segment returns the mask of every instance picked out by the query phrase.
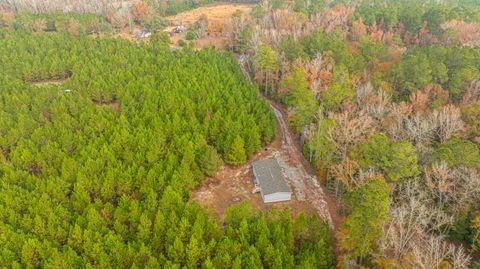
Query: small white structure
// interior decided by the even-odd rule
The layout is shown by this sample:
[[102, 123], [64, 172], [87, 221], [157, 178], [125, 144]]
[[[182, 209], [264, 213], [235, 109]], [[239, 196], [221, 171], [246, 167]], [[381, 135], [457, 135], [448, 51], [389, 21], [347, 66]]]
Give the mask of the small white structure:
[[179, 34], [177, 33], [181, 33], [186, 30], [186, 27], [182, 25], [177, 25], [179, 26], [175, 26], [172, 31], [172, 33]]
[[132, 32], [132, 37], [135, 38], [149, 38], [151, 36], [151, 32], [145, 29], [143, 30], [138, 29], [134, 29]]
[[151, 36], [151, 32], [147, 31], [143, 31], [141, 35], [142, 38], [149, 38]]
[[267, 159], [254, 162], [252, 166], [254, 175], [257, 183], [261, 193], [264, 203], [287, 201], [291, 200], [291, 194], [292, 192], [285, 179], [280, 166], [276, 160], [272, 159]]

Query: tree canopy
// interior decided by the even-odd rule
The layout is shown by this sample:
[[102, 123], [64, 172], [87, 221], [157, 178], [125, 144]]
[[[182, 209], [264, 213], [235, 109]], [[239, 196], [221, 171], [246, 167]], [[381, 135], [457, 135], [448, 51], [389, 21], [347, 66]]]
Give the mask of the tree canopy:
[[135, 43], [120, 39], [79, 37], [66, 33], [33, 34], [23, 31], [3, 31], [0, 35], [0, 146], [0, 246], [0, 264], [8, 267], [129, 268], [135, 267], [166, 268], [292, 267], [296, 265], [329, 268], [333, 268], [333, 254], [327, 226], [312, 217], [301, 216], [293, 221], [289, 212], [255, 213], [246, 205], [227, 210], [227, 221], [224, 230], [217, 216], [193, 202], [187, 202], [191, 190], [203, 180], [204, 175], [213, 175], [223, 162], [241, 164], [251, 155], [273, 139], [275, 124], [274, 117], [267, 103], [260, 98], [259, 91], [246, 80], [232, 55], [212, 50], [192, 51], [188, 49], [172, 52], [161, 42]]

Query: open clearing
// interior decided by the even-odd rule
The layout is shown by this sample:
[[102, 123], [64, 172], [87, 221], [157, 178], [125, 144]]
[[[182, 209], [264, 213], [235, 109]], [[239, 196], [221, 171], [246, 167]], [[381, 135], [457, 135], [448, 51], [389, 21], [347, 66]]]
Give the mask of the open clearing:
[[[195, 48], [214, 46], [218, 48], [222, 48], [225, 46], [226, 40], [222, 32], [225, 24], [232, 16], [232, 14], [239, 10], [246, 14], [250, 13], [251, 10], [255, 4], [239, 3], [218, 3], [199, 7], [199, 8], [183, 12], [176, 15], [167, 17], [170, 26], [163, 30], [167, 32], [171, 32], [175, 26], [184, 26], [188, 28], [189, 26], [194, 24], [202, 15], [205, 15], [208, 21], [208, 25], [205, 37], [195, 40]], [[185, 32], [171, 36], [171, 47], [178, 47], [178, 41], [183, 39], [184, 41], [186, 32]]]
[[213, 4], [204, 6], [191, 10], [183, 12], [173, 16], [170, 16], [166, 18], [172, 26], [178, 25], [182, 25], [187, 26], [194, 24], [202, 15], [206, 16], [208, 20], [208, 30], [210, 33], [217, 32], [221, 32], [224, 24], [227, 20], [231, 18], [232, 14], [239, 10], [245, 13], [249, 13], [255, 4], [239, 3], [220, 3], [218, 4]]
[[54, 79], [46, 80], [31, 82], [31, 84], [37, 86], [54, 85], [59, 85], [63, 83], [67, 78], [64, 78], [60, 79]]
[[[191, 199], [197, 201], [201, 204], [214, 209], [221, 217], [225, 208], [233, 204], [237, 204], [245, 200], [251, 203], [256, 210], [266, 210], [272, 207], [289, 206], [293, 214], [295, 215], [302, 211], [306, 213], [315, 213], [321, 218], [329, 222], [330, 226], [336, 228], [340, 220], [337, 214], [336, 202], [324, 189], [320, 184], [314, 171], [304, 157], [299, 146], [294, 139], [285, 119], [285, 113], [279, 105], [270, 103], [277, 119], [277, 133], [275, 141], [259, 152], [245, 164], [238, 167], [233, 167], [225, 165], [212, 177], [206, 177], [204, 184], [195, 190]], [[251, 163], [255, 161], [268, 158], [275, 158], [279, 163], [287, 180], [293, 191], [292, 200], [287, 202], [268, 204], [264, 204], [260, 194], [251, 194], [254, 186], [251, 181], [253, 177]]]

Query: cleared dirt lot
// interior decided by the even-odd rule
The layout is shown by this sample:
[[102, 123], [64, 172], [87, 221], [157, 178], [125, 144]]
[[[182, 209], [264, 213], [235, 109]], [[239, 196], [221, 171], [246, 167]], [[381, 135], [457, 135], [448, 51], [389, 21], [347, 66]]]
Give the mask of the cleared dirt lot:
[[[256, 210], [266, 210], [272, 207], [281, 207], [286, 206], [290, 207], [294, 216], [300, 212], [314, 213], [324, 220], [328, 221], [332, 228], [338, 227], [340, 219], [337, 213], [336, 202], [323, 188], [319, 183], [314, 170], [313, 170], [305, 159], [288, 128], [284, 111], [277, 104], [271, 104], [277, 118], [277, 133], [275, 141], [256, 154], [250, 161], [240, 167], [223, 166], [215, 176], [206, 178], [204, 184], [195, 190], [191, 198], [203, 205], [215, 209], [221, 217], [225, 208], [233, 204], [237, 204], [245, 200], [250, 202]], [[267, 158], [275, 158], [279, 163], [293, 191], [293, 196], [291, 201], [279, 203], [268, 204], [264, 204], [259, 193], [251, 194], [254, 187], [251, 182], [253, 175], [251, 165], [253, 161]]]
[[280, 207], [289, 206], [294, 216], [300, 212], [311, 213], [315, 213], [315, 208], [308, 201], [298, 199], [297, 193], [292, 185], [293, 195], [291, 201], [285, 202], [265, 204], [262, 199], [260, 193], [252, 193], [254, 186], [252, 183], [253, 174], [251, 166], [252, 161], [270, 158], [275, 158], [279, 153], [278, 149], [281, 148], [281, 139], [277, 138], [273, 143], [259, 152], [248, 162], [238, 167], [234, 167], [225, 165], [212, 177], [207, 177], [202, 185], [194, 191], [191, 199], [197, 201], [201, 204], [209, 207], [213, 209], [221, 216], [226, 208], [231, 205], [240, 203], [243, 201], [247, 201], [253, 206], [255, 210], [267, 210], [273, 207]]

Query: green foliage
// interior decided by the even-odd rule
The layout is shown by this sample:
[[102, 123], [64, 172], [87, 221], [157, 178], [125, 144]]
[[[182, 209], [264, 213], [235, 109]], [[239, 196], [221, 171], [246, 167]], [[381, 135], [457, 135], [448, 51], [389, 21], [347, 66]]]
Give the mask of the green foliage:
[[[173, 52], [155, 42], [136, 44], [123, 39], [77, 37], [64, 33], [32, 34], [25, 32], [9, 31], [0, 41], [0, 219], [0, 264], [7, 267], [28, 268], [64, 267], [69, 268], [127, 268], [138, 267], [155, 268], [225, 266], [216, 253], [229, 253], [233, 263], [238, 259], [242, 266], [252, 260], [265, 267], [267, 262], [263, 253], [239, 234], [245, 231], [226, 227], [234, 232], [228, 234], [222, 230], [219, 219], [195, 203], [186, 203], [192, 189], [202, 181], [204, 176], [214, 173], [221, 164], [221, 155], [226, 156], [232, 145], [242, 144], [243, 155], [236, 162], [245, 162], [245, 147], [251, 154], [273, 139], [275, 127], [274, 116], [267, 103], [260, 98], [258, 90], [245, 79], [232, 54], [210, 50], [183, 50]], [[291, 225], [281, 226], [292, 221], [289, 214], [269, 221], [263, 232], [276, 236], [266, 238], [276, 243], [278, 233], [285, 238], [279, 261], [287, 266], [297, 264], [296, 255], [313, 255], [311, 261], [317, 261], [319, 256], [303, 246], [314, 240], [293, 240]], [[32, 81], [45, 81], [53, 78], [67, 78], [60, 84], [32, 85]], [[263, 228], [256, 229], [247, 222], [248, 234], [258, 234]], [[324, 239], [324, 256], [331, 244]]]
[[386, 44], [382, 42], [374, 42], [372, 41], [368, 38], [365, 37], [360, 40], [360, 42], [359, 46], [361, 50], [361, 54], [365, 60], [367, 62], [371, 62], [378, 61], [378, 62], [391, 60], [389, 55], [388, 52], [388, 48]]
[[261, 82], [265, 92], [268, 95], [272, 87], [273, 81], [273, 77], [279, 69], [278, 57], [272, 49], [269, 46], [263, 45], [259, 48], [258, 54], [255, 60], [257, 61], [259, 70], [262, 75]]
[[259, 64], [259, 68], [261, 69], [270, 70], [274, 70], [278, 69], [278, 58], [273, 50], [269, 47], [264, 45], [259, 48], [259, 52], [257, 58]]
[[31, 31], [44, 32], [65, 32], [70, 31], [70, 25], [73, 23], [78, 24], [78, 34], [87, 35], [92, 33], [107, 32], [111, 30], [111, 26], [106, 21], [103, 17], [88, 13], [78, 13], [70, 12], [66, 13], [60, 12], [55, 12], [51, 14], [38, 13], [34, 14], [23, 12], [21, 12], [16, 14], [11, 26], [14, 30], [33, 32]]
[[321, 105], [328, 111], [335, 111], [339, 109], [343, 101], [347, 100], [353, 100], [355, 93], [351, 87], [345, 84], [338, 82], [334, 82], [324, 90], [321, 95]]
[[306, 5], [307, 5], [305, 0], [295, 0], [293, 9], [295, 12], [299, 12], [307, 14], [307, 9]]
[[187, 45], [188, 44], [184, 41], [186, 40], [181, 39], [179, 40], [178, 40], [177, 44], [181, 47], [183, 47]]
[[186, 40], [193, 40], [197, 39], [197, 35], [196, 37], [195, 33], [191, 32], [187, 32], [186, 36], [185, 37]]
[[315, 160], [320, 160], [323, 168], [329, 168], [333, 164], [337, 163], [341, 158], [340, 154], [336, 147], [330, 139], [328, 139], [328, 135], [333, 132], [336, 126], [336, 122], [330, 118], [326, 118], [319, 123], [316, 130], [314, 134], [314, 138], [307, 144], [307, 149], [313, 156]]
[[264, 11], [263, 7], [260, 5], [258, 4], [253, 7], [251, 12], [251, 16], [257, 20], [258, 20], [263, 17], [265, 12]]
[[295, 41], [292, 36], [285, 36], [280, 40], [279, 47], [280, 51], [282, 52], [289, 61], [293, 61], [297, 59], [298, 58], [302, 58], [306, 56], [306, 55], [302, 46], [302, 45], [296, 42]]
[[161, 30], [164, 27], [168, 26], [168, 22], [162, 17], [157, 14], [152, 15], [148, 16], [147, 16], [145, 20], [142, 24], [144, 27], [153, 32]]
[[247, 157], [246, 155], [245, 148], [245, 144], [243, 140], [238, 134], [226, 152], [225, 157], [226, 162], [230, 164], [237, 165], [241, 164], [245, 162]]
[[249, 25], [245, 27], [241, 34], [239, 44], [239, 48], [238, 48], [240, 52], [243, 52], [248, 49], [250, 40], [254, 33], [254, 27], [250, 25]]
[[363, 59], [364, 58], [353, 55], [348, 49], [348, 45], [345, 39], [340, 31], [334, 31], [327, 33], [322, 29], [318, 27], [311, 35], [307, 36], [303, 39], [301, 43], [304, 48], [306, 53], [312, 58], [318, 53], [322, 52], [326, 52], [330, 51], [337, 65], [343, 65], [347, 68], [349, 72], [356, 73], [363, 71], [364, 64]]
[[374, 167], [383, 172], [388, 180], [395, 182], [407, 179], [419, 174], [419, 168], [417, 160], [416, 148], [411, 143], [403, 140], [394, 142], [390, 142], [387, 136], [383, 134], [374, 134], [369, 140], [358, 145], [356, 152], [352, 153], [353, 157], [359, 161], [360, 165], [367, 167]]
[[370, 179], [362, 186], [348, 194], [345, 201], [351, 212], [345, 220], [340, 229], [340, 243], [342, 248], [347, 251], [347, 256], [354, 258], [365, 256], [372, 252], [375, 246], [375, 240], [381, 236], [382, 232], [382, 225], [386, 223], [389, 219], [389, 214], [390, 192], [386, 183], [377, 179]]
[[317, 102], [314, 97], [312, 91], [308, 89], [308, 84], [304, 78], [305, 75], [302, 69], [296, 68], [292, 73], [290, 77], [283, 82], [283, 86], [289, 90], [287, 94], [283, 98], [284, 103], [293, 108], [293, 111], [289, 114], [289, 119], [292, 124], [297, 132], [301, 131], [305, 127], [314, 122], [316, 114], [319, 109]]
[[479, 49], [475, 48], [447, 47], [435, 45], [409, 48], [401, 60], [390, 73], [392, 83], [402, 96], [407, 96], [409, 93], [418, 89], [423, 89], [428, 83], [439, 84], [444, 88], [447, 89], [454, 100], [460, 99], [470, 85], [472, 80], [480, 78], [480, 72], [477, 64], [480, 58]]
[[294, 3], [293, 10], [296, 12], [300, 12], [309, 15], [322, 12], [324, 10], [325, 4], [325, 0], [315, 0], [311, 1], [299, 0], [295, 0]]
[[469, 129], [469, 134], [471, 138], [473, 138], [480, 137], [480, 101], [478, 101], [472, 104], [466, 105], [461, 108], [462, 112], [462, 118], [464, 122], [468, 125]]
[[480, 168], [480, 150], [478, 146], [470, 141], [466, 141], [455, 137], [450, 139], [446, 142], [437, 146], [432, 156], [432, 160], [437, 161], [445, 161], [447, 165], [451, 167], [459, 165], [463, 165], [469, 167], [476, 168]]
[[157, 33], [153, 33], [150, 38], [150, 43], [155, 44], [159, 44], [157, 45], [168, 47], [168, 46], [170, 43], [170, 38], [168, 33], [166, 32], [155, 32]]
[[391, 31], [399, 25], [400, 21], [404, 25], [406, 30], [413, 35], [417, 34], [424, 24], [426, 24], [430, 32], [439, 37], [444, 33], [440, 27], [443, 22], [454, 19], [469, 21], [479, 21], [480, 17], [480, 8], [476, 2], [468, 0], [437, 2], [439, 1], [428, 1], [420, 2], [413, 0], [388, 0], [384, 1], [372, 0], [361, 1], [353, 16], [357, 19], [362, 18], [363, 22], [369, 25], [377, 25], [384, 24], [387, 30]]
[[425, 84], [431, 83], [433, 79], [432, 74], [432, 69], [430, 65], [428, 57], [423, 53], [419, 53], [415, 54], [406, 54], [402, 59], [401, 63], [392, 70], [392, 82], [396, 88], [408, 91], [404, 94], [408, 94], [413, 91], [417, 89], [421, 89], [427, 85]]
[[[314, 216], [308, 217], [302, 214], [292, 221], [289, 210], [278, 211], [274, 209], [266, 213], [254, 213], [250, 204], [244, 203], [227, 209], [225, 213], [225, 232], [228, 238], [221, 238], [219, 250], [213, 262], [217, 268], [232, 268], [236, 266], [240, 268], [292, 268], [296, 266], [302, 268], [334, 268], [334, 260], [332, 244], [327, 223], [321, 222]], [[240, 255], [240, 244], [246, 250]]]
[[223, 162], [220, 156], [217, 152], [214, 147], [208, 146], [207, 146], [204, 153], [202, 154], [202, 158], [199, 162], [202, 170], [206, 175], [211, 176], [216, 172], [223, 163]]

